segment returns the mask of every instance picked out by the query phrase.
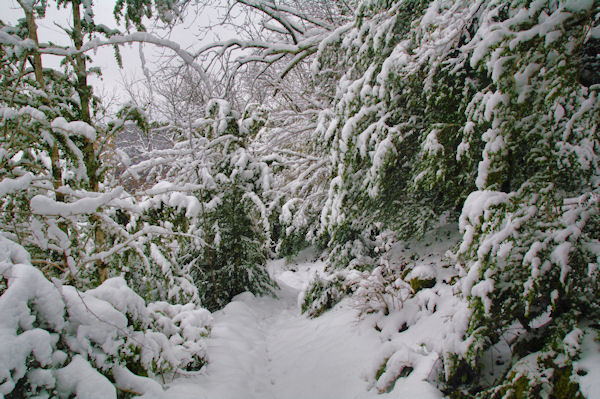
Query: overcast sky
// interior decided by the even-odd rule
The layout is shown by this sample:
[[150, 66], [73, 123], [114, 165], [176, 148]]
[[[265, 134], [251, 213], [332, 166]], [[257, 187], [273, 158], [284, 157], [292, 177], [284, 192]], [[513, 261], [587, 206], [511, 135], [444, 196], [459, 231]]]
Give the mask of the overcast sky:
[[[121, 46], [121, 53], [123, 57], [124, 69], [119, 69], [111, 47], [105, 47], [100, 49], [95, 53], [88, 54], [93, 58], [94, 66], [100, 67], [103, 75], [102, 79], [91, 78], [90, 82], [95, 88], [95, 93], [107, 98], [117, 94], [120, 101], [127, 101], [127, 96], [124, 91], [123, 83], [143, 79], [138, 44]], [[72, 26], [72, 19], [68, 10], [63, 9], [57, 10], [54, 2], [49, 2], [45, 18], [38, 21], [38, 34], [40, 42], [52, 41], [56, 43], [65, 45], [70, 44], [69, 39], [59, 26]], [[208, 23], [206, 19], [207, 15], [203, 13], [180, 25], [173, 32], [159, 31], [155, 33], [178, 43], [184, 48], [197, 47], [203, 40], [197, 33], [197, 26]], [[116, 0], [95, 0], [95, 23], [101, 23], [111, 27], [117, 27], [112, 11]], [[16, 0], [0, 0], [0, 19], [7, 23], [12, 24], [20, 18], [24, 18], [24, 14]], [[146, 44], [144, 50], [146, 60], [151, 63], [166, 51]], [[59, 68], [57, 57], [44, 56], [43, 62], [45, 67]]]

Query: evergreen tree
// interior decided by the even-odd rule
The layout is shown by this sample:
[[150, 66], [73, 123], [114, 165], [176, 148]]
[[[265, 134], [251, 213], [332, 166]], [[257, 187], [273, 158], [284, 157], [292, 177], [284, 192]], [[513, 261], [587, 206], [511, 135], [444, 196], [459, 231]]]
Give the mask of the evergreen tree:
[[[177, 247], [179, 255], [171, 259], [192, 277], [197, 287], [200, 304], [210, 310], [216, 310], [227, 304], [235, 295], [247, 291], [260, 295], [270, 293], [275, 285], [264, 266], [270, 253], [270, 234], [269, 215], [263, 200], [272, 180], [270, 169], [266, 163], [257, 159], [248, 147], [249, 142], [266, 122], [264, 110], [251, 104], [240, 118], [226, 100], [210, 100], [206, 106], [206, 114], [192, 123], [192, 129], [181, 127], [183, 134], [173, 149], [159, 150], [149, 154], [149, 159], [131, 168], [138, 172], [148, 170], [150, 175], [155, 175], [159, 168], [168, 181], [163, 181], [147, 191], [154, 199], [150, 198], [150, 211], [156, 214], [154, 220], [170, 220], [175, 228], [184, 235], [165, 240], [159, 245], [161, 253], [170, 253], [169, 247]], [[182, 215], [178, 222], [164, 215]]]
[[[599, 141], [596, 132], [600, 123], [597, 87], [587, 87], [581, 83], [584, 44], [591, 39], [590, 30], [597, 29], [600, 10], [599, 2], [519, 3], [490, 2], [479, 17], [480, 33], [474, 37], [470, 64], [488, 73], [492, 82], [474, 97], [469, 107], [468, 117], [473, 124], [490, 126], [482, 136], [484, 148], [475, 183], [478, 189], [467, 197], [460, 221], [465, 236], [456, 255], [467, 276], [463, 282], [463, 292], [469, 298], [473, 312], [469, 326], [471, 344], [466, 358], [476, 370], [483, 351], [496, 344], [509, 329], [519, 326], [525, 332], [511, 344], [513, 359], [503, 382], [486, 393], [498, 398], [518, 386], [528, 398], [535, 396], [546, 385], [556, 397], [575, 397], [579, 387], [573, 383], [566, 383], [574, 373], [572, 363], [578, 356], [577, 345], [586, 333], [586, 324], [597, 317], [600, 303], [597, 291], [598, 275], [594, 266], [598, 261], [598, 211]], [[517, 372], [525, 362], [534, 366], [528, 373]], [[486, 38], [483, 32], [499, 32], [493, 39]]]
[[[487, 77], [470, 67], [460, 68], [455, 64], [464, 56], [456, 49], [466, 37], [456, 34], [449, 38], [445, 46], [421, 55], [431, 35], [426, 26], [419, 27], [418, 22], [428, 10], [429, 1], [400, 1], [394, 2], [366, 1], [360, 7], [354, 27], [347, 36], [330, 42], [318, 56], [319, 78], [327, 80], [337, 64], [348, 64], [350, 69], [340, 75], [334, 108], [323, 111], [319, 128], [322, 140], [331, 147], [334, 174], [330, 184], [329, 195], [321, 216], [323, 236], [333, 248], [332, 262], [345, 267], [359, 255], [372, 256], [374, 237], [382, 230], [393, 230], [402, 238], [421, 236], [444, 216], [456, 217], [465, 198], [473, 190], [480, 142], [474, 140], [469, 147], [459, 146], [466, 121], [465, 113], [471, 95], [486, 83]], [[469, 21], [463, 11], [439, 29], [457, 29], [464, 35], [469, 35]], [[475, 137], [484, 127], [475, 126]], [[474, 156], [463, 156], [464, 149]]]
[[274, 285], [265, 268], [269, 245], [269, 226], [265, 207], [261, 199], [263, 191], [269, 189], [270, 177], [267, 165], [256, 160], [246, 147], [248, 140], [256, 134], [262, 119], [248, 112], [239, 122], [226, 101], [212, 100], [207, 106], [204, 134], [210, 139], [211, 152], [217, 151], [212, 158], [216, 160], [211, 170], [215, 185], [211, 193], [211, 202], [216, 204], [208, 214], [206, 223], [210, 230], [204, 232], [209, 247], [205, 249], [197, 274], [201, 288], [203, 306], [213, 310], [222, 307], [238, 294], [247, 291], [257, 294], [270, 293]]

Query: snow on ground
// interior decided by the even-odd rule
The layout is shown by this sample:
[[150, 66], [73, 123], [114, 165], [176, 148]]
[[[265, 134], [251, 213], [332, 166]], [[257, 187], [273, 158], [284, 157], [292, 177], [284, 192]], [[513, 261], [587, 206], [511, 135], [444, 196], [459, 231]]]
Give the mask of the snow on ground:
[[600, 338], [596, 332], [588, 331], [584, 336], [581, 345], [581, 359], [575, 362], [574, 366], [577, 371], [578, 381], [582, 393], [589, 399], [600, 398], [600, 344], [598, 341]]
[[373, 387], [371, 373], [382, 344], [380, 336], [374, 328], [372, 320], [359, 318], [357, 311], [351, 300], [344, 300], [332, 310], [315, 319], [310, 319], [300, 314], [298, 298], [316, 271], [322, 271], [325, 262], [315, 261], [311, 251], [303, 251], [293, 264], [286, 264], [285, 259], [269, 262], [268, 268], [280, 286], [277, 297], [256, 297], [248, 293], [242, 294], [223, 309], [215, 313], [211, 336], [208, 340], [208, 350], [209, 364], [201, 375], [177, 379], [172, 383], [164, 394], [164, 398], [255, 399], [361, 399], [395, 397], [400, 393], [408, 394], [404, 397], [437, 398], [442, 396], [429, 384], [418, 381], [410, 386], [403, 384], [390, 393], [381, 395]]

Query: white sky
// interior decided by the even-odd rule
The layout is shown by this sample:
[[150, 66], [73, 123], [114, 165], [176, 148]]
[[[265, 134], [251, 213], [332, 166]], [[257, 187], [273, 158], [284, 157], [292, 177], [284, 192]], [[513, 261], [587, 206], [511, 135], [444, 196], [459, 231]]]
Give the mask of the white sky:
[[[138, 44], [120, 46], [123, 60], [124, 68], [120, 69], [117, 64], [112, 47], [104, 47], [90, 54], [93, 60], [93, 65], [102, 68], [102, 80], [92, 76], [89, 81], [94, 87], [95, 94], [107, 99], [114, 97], [119, 101], [126, 101], [128, 97], [124, 89], [124, 81], [131, 82], [144, 78], [139, 57], [139, 51]], [[65, 45], [70, 44], [68, 38], [58, 25], [63, 26], [72, 26], [72, 19], [69, 11], [64, 9], [58, 10], [53, 2], [49, 2], [45, 18], [37, 21], [39, 42], [52, 41], [56, 43]], [[208, 24], [208, 16], [206, 12], [199, 16], [191, 16], [188, 21], [178, 26], [171, 32], [160, 30], [153, 32], [163, 37], [167, 36], [171, 40], [179, 43], [182, 48], [198, 47], [199, 43], [206, 42], [196, 34], [198, 26]], [[115, 0], [94, 0], [95, 20], [96, 24], [104, 24], [111, 28], [118, 27], [112, 13], [114, 6]], [[16, 0], [0, 0], [0, 19], [7, 23], [12, 24], [20, 18], [24, 18], [24, 14]], [[150, 45], [144, 45], [145, 60], [150, 64], [159, 58], [162, 53], [171, 54], [169, 50], [160, 49]], [[44, 56], [43, 63], [45, 67], [59, 68], [59, 57]], [[149, 23], [146, 27], [151, 31]], [[125, 28], [121, 26], [121, 31]]]

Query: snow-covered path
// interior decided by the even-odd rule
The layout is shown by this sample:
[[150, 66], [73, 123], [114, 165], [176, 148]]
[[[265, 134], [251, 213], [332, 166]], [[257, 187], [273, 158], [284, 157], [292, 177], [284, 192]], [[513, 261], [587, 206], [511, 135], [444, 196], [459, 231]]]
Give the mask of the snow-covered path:
[[242, 294], [222, 310], [215, 313], [212, 333], [208, 344], [209, 364], [204, 375], [176, 380], [167, 391], [165, 396], [171, 398], [242, 399], [290, 399], [381, 398], [374, 389], [369, 390], [367, 371], [373, 370], [374, 364], [381, 342], [374, 329], [366, 323], [358, 322], [356, 312], [349, 304], [344, 304], [316, 319], [309, 319], [299, 313], [298, 295], [316, 269], [323, 268], [321, 263], [306, 263], [297, 265], [296, 271], [282, 271], [283, 261], [270, 262], [269, 267], [281, 288], [277, 293], [277, 298], [267, 297], [255, 297], [250, 294]]

